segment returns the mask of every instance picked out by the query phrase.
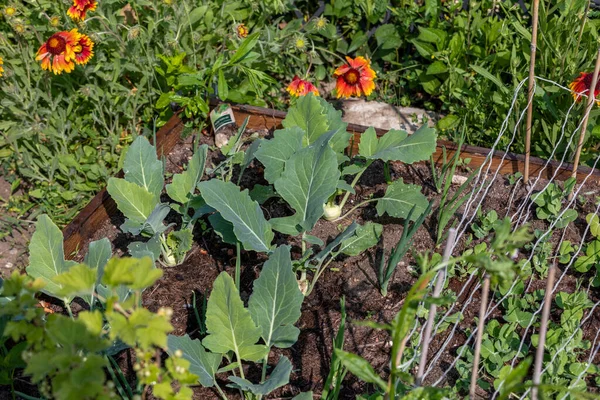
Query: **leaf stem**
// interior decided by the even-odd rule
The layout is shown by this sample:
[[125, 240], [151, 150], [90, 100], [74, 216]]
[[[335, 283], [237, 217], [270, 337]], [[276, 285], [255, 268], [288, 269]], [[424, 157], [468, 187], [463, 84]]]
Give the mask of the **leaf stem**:
[[307, 293], [306, 291], [305, 297], [308, 297], [312, 291], [317, 281], [322, 274], [327, 268], [337, 255], [337, 253], [332, 255], [328, 262], [324, 265], [320, 265], [314, 275], [312, 281], [307, 289]]
[[241, 248], [240, 243], [238, 240], [236, 243], [236, 256], [235, 277], [235, 283], [237, 288], [239, 293], [241, 290], [240, 286], [241, 266]]
[[345, 218], [357, 209], [367, 204], [373, 202], [381, 200], [379, 199], [381, 198], [377, 198], [373, 199], [369, 199], [362, 202], [358, 204], [351, 209], [345, 214], [341, 216], [334, 220], [332, 221], [335, 222], [341, 220]]
[[[355, 187], [358, 182], [360, 178], [365, 171], [370, 166], [371, 162], [368, 162], [365, 166], [361, 171], [357, 173], [355, 177], [351, 183], [350, 186]], [[347, 190], [340, 204], [340, 209], [344, 209], [343, 208], [347, 201], [351, 193]]]
[[218, 383], [214, 380], [215, 387], [217, 390], [219, 394], [223, 400], [228, 400], [227, 396], [225, 394], [222, 390]]

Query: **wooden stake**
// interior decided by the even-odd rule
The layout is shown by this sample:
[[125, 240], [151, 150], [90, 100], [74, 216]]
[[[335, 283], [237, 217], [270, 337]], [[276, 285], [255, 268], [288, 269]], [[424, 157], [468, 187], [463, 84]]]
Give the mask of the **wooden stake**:
[[525, 184], [529, 184], [529, 169], [530, 157], [531, 139], [533, 103], [535, 80], [535, 68], [537, 45], [538, 26], [539, 14], [539, 0], [533, 0], [532, 37], [530, 51], [530, 63], [528, 89], [528, 105], [526, 125], [525, 156], [524, 179]]
[[479, 314], [479, 318], [474, 353], [473, 366], [470, 387], [470, 399], [474, 399], [477, 385], [478, 372], [480, 357], [483, 330], [485, 327], [485, 316], [487, 308], [488, 299], [490, 283], [490, 276], [486, 273], [484, 277], [484, 281], [482, 289], [482, 294]]
[[534, 368], [531, 393], [531, 400], [537, 400], [538, 391], [538, 387], [541, 382], [541, 373], [543, 361], [545, 342], [551, 305], [552, 293], [554, 284], [556, 269], [556, 262], [554, 262], [549, 269], [544, 300], [540, 325], [538, 345], [536, 351]]
[[[598, 75], [600, 71], [600, 49], [599, 47], [596, 62], [596, 63], [588, 96], [587, 106], [581, 128], [578, 145], [575, 154], [574, 158], [573, 165], [572, 177], [576, 178], [578, 166], [587, 128], [587, 125], [590, 113], [595, 101], [595, 89], [598, 82]], [[569, 196], [569, 200], [572, 199], [572, 191]]]
[[[431, 304], [429, 310], [428, 318], [426, 324], [422, 347], [423, 346], [419, 364], [418, 373], [416, 379], [416, 386], [421, 386], [427, 360], [429, 344], [434, 320], [437, 308], [436, 304]], [[445, 249], [444, 252], [442, 262], [446, 264], [450, 258], [452, 249], [457, 235], [457, 230], [452, 227], [449, 231]], [[446, 276], [447, 265], [439, 271], [433, 293], [433, 298], [437, 298], [440, 296]]]

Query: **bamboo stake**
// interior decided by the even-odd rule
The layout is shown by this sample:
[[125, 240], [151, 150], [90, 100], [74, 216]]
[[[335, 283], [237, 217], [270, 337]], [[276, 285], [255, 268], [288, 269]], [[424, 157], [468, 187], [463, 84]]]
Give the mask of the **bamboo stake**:
[[556, 269], [556, 261], [550, 266], [547, 280], [542, 315], [539, 332], [539, 339], [535, 357], [535, 362], [532, 382], [533, 386], [531, 390], [531, 400], [537, 400], [538, 389], [541, 379], [541, 373], [543, 361], [545, 342], [551, 305], [552, 293], [554, 284]]
[[[416, 378], [416, 386], [421, 386], [427, 360], [428, 352], [433, 324], [437, 308], [436, 304], [431, 304], [429, 310], [428, 318], [426, 324], [423, 342], [423, 347], [420, 359], [417, 377]], [[457, 235], [457, 230], [452, 227], [449, 231], [445, 249], [444, 252], [442, 261], [445, 265], [450, 258], [453, 246]], [[446, 277], [447, 265], [441, 270], [439, 271], [433, 293], [433, 298], [437, 298], [440, 296]]]
[[524, 178], [524, 183], [529, 184], [529, 171], [531, 140], [532, 123], [533, 113], [533, 99], [535, 87], [535, 68], [537, 45], [539, 10], [539, 0], [533, 0], [532, 37], [530, 51], [530, 63], [528, 89], [528, 105], [526, 125], [525, 155]]
[[[600, 47], [598, 51], [595, 68], [593, 75], [591, 84], [588, 95], [588, 99], [580, 134], [579, 139], [574, 158], [573, 165], [572, 177], [576, 178], [578, 166], [587, 128], [588, 119], [592, 108], [595, 101], [595, 91], [598, 81], [598, 75], [600, 71]], [[569, 195], [569, 200], [572, 199], [572, 191]]]
[[484, 276], [484, 281], [482, 289], [481, 305], [480, 306], [479, 317], [476, 340], [474, 352], [473, 366], [469, 392], [470, 394], [470, 399], [474, 399], [476, 390], [480, 357], [483, 330], [485, 326], [485, 316], [487, 308], [488, 299], [490, 283], [490, 276], [486, 273]]

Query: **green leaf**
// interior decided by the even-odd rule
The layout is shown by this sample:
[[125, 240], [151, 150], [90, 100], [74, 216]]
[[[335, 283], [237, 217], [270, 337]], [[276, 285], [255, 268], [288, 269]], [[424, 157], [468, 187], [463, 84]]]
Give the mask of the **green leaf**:
[[[104, 267], [112, 255], [112, 249], [111, 244], [108, 238], [104, 238], [99, 240], [91, 242], [88, 247], [88, 251], [84, 259], [84, 264], [92, 268], [96, 269], [96, 279], [94, 287], [96, 291], [99, 284], [100, 286], [101, 278], [104, 272]], [[88, 304], [92, 305], [92, 296], [81, 296]]]
[[368, 361], [357, 355], [336, 348], [334, 351], [336, 355], [341, 361], [344, 366], [353, 374], [364, 382], [375, 384], [382, 390], [387, 390], [387, 383], [376, 373]]
[[228, 85], [226, 80], [222, 69], [220, 69], [218, 73], [218, 86], [217, 86], [219, 98], [224, 101], [227, 99], [229, 91]]
[[343, 241], [338, 252], [351, 256], [355, 256], [360, 254], [367, 249], [377, 244], [381, 238], [383, 227], [381, 224], [371, 222], [367, 222], [366, 224], [357, 228], [353, 236]]
[[231, 58], [227, 64], [232, 65], [243, 59], [256, 45], [260, 36], [260, 32], [258, 32], [248, 36], [241, 44], [234, 55]]
[[[400, 161], [409, 164], [420, 161], [427, 160], [436, 151], [437, 135], [435, 129], [423, 126], [411, 135], [408, 135], [405, 131], [395, 130], [391, 130], [378, 140], [376, 151], [371, 155], [366, 157], [370, 159], [380, 159], [384, 161]], [[369, 142], [373, 141], [371, 132]], [[373, 145], [369, 143], [369, 149]]]
[[306, 146], [316, 142], [318, 138], [329, 130], [329, 124], [327, 116], [318, 97], [314, 96], [311, 92], [307, 95], [299, 98], [295, 105], [289, 109], [288, 114], [281, 124], [286, 128], [300, 127], [304, 132], [303, 145]]
[[289, 377], [292, 370], [292, 365], [288, 358], [284, 356], [281, 356], [276, 366], [269, 377], [263, 382], [259, 384], [254, 384], [247, 380], [234, 376], [229, 377], [230, 381], [234, 382], [234, 385], [227, 385], [231, 387], [239, 388], [244, 391], [249, 391], [255, 395], [264, 396], [276, 389], [285, 385], [289, 382]]
[[414, 221], [423, 213], [429, 204], [427, 198], [420, 192], [421, 187], [410, 184], [405, 184], [401, 178], [389, 185], [384, 196], [377, 203], [376, 207], [378, 215], [382, 216], [386, 211], [391, 217], [402, 218], [406, 218], [414, 205], [415, 209], [410, 219]]
[[29, 246], [29, 266], [25, 269], [29, 275], [34, 278], [39, 278], [45, 282], [45, 287], [41, 290], [47, 294], [59, 298], [57, 294], [60, 290], [60, 285], [54, 282], [55, 277], [67, 271], [77, 263], [73, 261], [68, 261], [64, 259], [63, 240], [63, 234], [46, 214], [39, 216], [36, 225], [36, 229], [31, 239]]
[[202, 345], [200, 340], [193, 340], [187, 335], [181, 337], [172, 335], [169, 335], [167, 339], [167, 351], [172, 358], [178, 349], [183, 353], [183, 358], [190, 362], [189, 371], [199, 377], [200, 384], [205, 387], [213, 387], [215, 382], [214, 378], [217, 371], [222, 360], [222, 355], [207, 352]]
[[243, 245], [246, 250], [252, 250], [265, 252], [270, 250], [274, 234], [269, 223], [266, 220], [259, 205], [254, 201], [250, 197], [247, 189], [240, 192], [240, 188], [231, 182], [225, 182], [215, 179], [209, 181], [201, 182], [198, 186], [205, 201], [209, 205], [219, 211], [222, 217], [233, 224], [235, 234], [237, 238]]
[[207, 145], [202, 145], [197, 149], [184, 172], [174, 175], [171, 183], [166, 186], [166, 190], [170, 198], [180, 203], [184, 204], [188, 203], [194, 193], [196, 186], [203, 176], [207, 157], [208, 147]]
[[278, 197], [273, 187], [269, 185], [268, 186], [257, 184], [255, 184], [249, 194], [252, 200], [256, 201], [257, 203], [262, 205], [268, 200], [275, 197]]
[[268, 347], [256, 344], [261, 336], [261, 329], [257, 327], [252, 320], [250, 313], [244, 306], [233, 280], [226, 272], [222, 272], [214, 282], [213, 289], [208, 301], [206, 316], [206, 325], [208, 334], [201, 343], [212, 352], [224, 354], [232, 350], [236, 354], [237, 360], [258, 361], [264, 358], [268, 352]]
[[448, 67], [442, 62], [440, 61], [436, 61], [430, 65], [427, 69], [426, 73], [429, 75], [433, 75], [440, 74], [444, 73], [448, 71]]
[[301, 307], [304, 297], [299, 288], [292, 266], [289, 246], [281, 246], [276, 249], [265, 263], [258, 279], [254, 281], [252, 294], [247, 305], [253, 320], [262, 330], [262, 337], [267, 347], [275, 346], [281, 348], [291, 347], [297, 340], [300, 331], [294, 325], [301, 316]]
[[219, 212], [211, 214], [208, 219], [213, 229], [221, 239], [225, 243], [233, 245], [236, 245], [238, 241], [234, 232], [233, 228], [233, 224], [223, 218]]
[[129, 182], [134, 183], [145, 189], [150, 193], [159, 198], [164, 186], [164, 178], [163, 163], [157, 157], [155, 148], [144, 136], [138, 136], [128, 149], [124, 159], [123, 170], [125, 174], [125, 180]]
[[151, 286], [163, 275], [163, 270], [155, 268], [154, 264], [150, 257], [145, 257], [141, 259], [133, 258], [119, 258], [113, 257], [107, 262], [102, 279], [102, 283], [108, 286], [117, 287], [120, 285], [124, 285], [134, 290], [141, 290]]
[[144, 224], [158, 203], [158, 197], [154, 195], [135, 183], [132, 183], [120, 178], [110, 178], [107, 186], [107, 190], [116, 203], [118, 208], [123, 214], [123, 215], [134, 223], [140, 225]]
[[127, 248], [131, 257], [137, 258], [150, 257], [154, 261], [158, 260], [161, 252], [160, 234], [156, 234], [145, 242], [136, 241], [129, 244]]
[[590, 229], [590, 233], [595, 237], [599, 237], [600, 235], [600, 218], [597, 214], [591, 213], [586, 216], [586, 220], [588, 224]]
[[60, 289], [55, 293], [64, 298], [71, 299], [77, 296], [81, 297], [86, 296], [90, 298], [94, 290], [97, 275], [97, 271], [95, 268], [91, 268], [83, 264], [79, 264], [72, 267], [67, 271], [54, 277], [54, 282], [60, 285]]
[[498, 78], [491, 73], [486, 69], [483, 67], [477, 65], [471, 64], [470, 67], [478, 74], [489, 80], [495, 84], [502, 92], [507, 93], [508, 93], [508, 89], [504, 83]]
[[376, 133], [375, 129], [373, 127], [369, 127], [365, 132], [360, 135], [359, 150], [359, 155], [366, 157], [370, 157], [374, 155], [377, 151], [379, 140]]
[[340, 174], [338, 167], [336, 154], [328, 144], [334, 132], [329, 132], [312, 145], [297, 152], [286, 162], [285, 169], [281, 176], [275, 183], [276, 190], [283, 199], [287, 201], [296, 212], [299, 223], [305, 231], [310, 231], [324, 212], [323, 205], [336, 190]]
[[350, 138], [354, 135], [346, 131], [348, 123], [343, 121], [342, 116], [342, 111], [334, 109], [333, 105], [321, 97], [316, 97], [320, 103], [326, 115], [328, 123], [328, 127], [327, 131], [335, 131], [330, 142], [330, 145], [335, 152], [338, 153], [338, 157], [343, 155], [344, 152], [348, 146]]
[[302, 139], [304, 135], [304, 131], [298, 127], [294, 127], [281, 130], [276, 130], [272, 139], [262, 141], [259, 148], [256, 152], [256, 158], [265, 166], [264, 176], [267, 181], [272, 184], [280, 177], [284, 170], [285, 164], [290, 158], [295, 153], [302, 148]]
[[322, 262], [331, 252], [345, 240], [351, 237], [355, 232], [360, 225], [355, 221], [354, 221], [341, 233], [325, 247], [314, 257], [317, 262]]

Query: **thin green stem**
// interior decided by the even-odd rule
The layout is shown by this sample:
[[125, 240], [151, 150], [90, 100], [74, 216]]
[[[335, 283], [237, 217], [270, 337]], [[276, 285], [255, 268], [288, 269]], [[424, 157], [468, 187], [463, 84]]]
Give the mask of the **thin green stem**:
[[380, 198], [375, 198], [373, 199], [369, 199], [362, 202], [358, 204], [349, 210], [348, 212], [334, 220], [332, 221], [335, 222], [341, 220], [345, 218], [357, 209], [369, 203], [381, 200]]
[[241, 248], [239, 240], [236, 244], [236, 257], [235, 278], [235, 282], [236, 286], [238, 289], [238, 291], [240, 291], [240, 287], [241, 267]]
[[[370, 166], [371, 162], [368, 162], [365, 166], [361, 171], [357, 173], [355, 177], [351, 183], [350, 186], [355, 187], [363, 173], [366, 171], [369, 166]], [[344, 206], [349, 198], [349, 197], [351, 193], [347, 191], [344, 196], [340, 204], [340, 209], [343, 209]]]
[[223, 400], [228, 400], [227, 396], [225, 394], [222, 390], [221, 388], [215, 380], [214, 383], [217, 390], [219, 394]]
[[267, 368], [268, 364], [268, 355], [264, 358], [263, 363], [261, 377], [261, 383], [265, 381], [266, 377]]
[[327, 268], [335, 258], [335, 255], [328, 260], [328, 262], [318, 268], [313, 277], [312, 281], [309, 286], [306, 293], [305, 297], [308, 297], [312, 291], [317, 281], [322, 274]]
[[70, 302], [66, 300], [64, 300], [65, 306], [70, 317], [73, 321], [75, 319], [71, 308], [70, 306]]
[[392, 183], [389, 160], [384, 163], [384, 178], [386, 182], [388, 185]]

